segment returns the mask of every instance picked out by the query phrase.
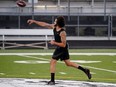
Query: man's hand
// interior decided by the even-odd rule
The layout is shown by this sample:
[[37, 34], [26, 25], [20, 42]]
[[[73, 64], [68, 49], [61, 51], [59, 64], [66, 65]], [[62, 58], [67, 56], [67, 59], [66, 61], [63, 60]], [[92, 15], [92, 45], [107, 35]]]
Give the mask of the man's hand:
[[36, 21], [34, 20], [30, 19], [26, 22], [30, 25]]
[[52, 39], [49, 43], [52, 45], [55, 45], [55, 41], [53, 40]]

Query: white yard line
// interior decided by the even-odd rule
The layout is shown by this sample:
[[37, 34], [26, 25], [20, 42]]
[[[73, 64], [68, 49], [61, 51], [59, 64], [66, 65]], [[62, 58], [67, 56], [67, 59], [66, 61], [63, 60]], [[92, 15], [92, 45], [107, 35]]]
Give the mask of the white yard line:
[[[52, 58], [48, 59], [42, 58], [30, 56], [24, 55], [16, 55], [19, 56], [30, 58], [42, 60], [46, 61], [50, 61], [51, 59]], [[62, 63], [64, 62], [58, 61], [56, 62], [61, 63]]]
[[20, 56], [30, 58], [37, 59], [41, 60], [50, 61], [49, 59], [42, 58], [30, 56], [24, 55], [17, 55]]
[[[116, 73], [116, 71], [107, 69], [100, 68], [89, 66], [85, 66], [85, 67], [98, 70], [109, 72], [114, 73]], [[84, 65], [83, 64], [83, 66], [84, 66]]]
[[54, 53], [0, 53], [0, 55], [52, 55]]
[[87, 56], [96, 55], [105, 55], [112, 56], [116, 55], [116, 53], [70, 53], [70, 55], [89, 55]]
[[[0, 53], [0, 55], [52, 55], [54, 53]], [[112, 56], [116, 55], [116, 53], [70, 53], [70, 55], [105, 55]]]

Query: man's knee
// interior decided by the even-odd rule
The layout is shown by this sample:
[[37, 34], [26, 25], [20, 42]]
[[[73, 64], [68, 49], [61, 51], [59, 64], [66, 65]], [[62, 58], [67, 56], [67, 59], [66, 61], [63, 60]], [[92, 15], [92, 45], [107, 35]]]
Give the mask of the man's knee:
[[55, 59], [51, 59], [50, 64], [56, 64], [56, 60]]
[[72, 66], [71, 62], [64, 63], [67, 65], [65, 66]]

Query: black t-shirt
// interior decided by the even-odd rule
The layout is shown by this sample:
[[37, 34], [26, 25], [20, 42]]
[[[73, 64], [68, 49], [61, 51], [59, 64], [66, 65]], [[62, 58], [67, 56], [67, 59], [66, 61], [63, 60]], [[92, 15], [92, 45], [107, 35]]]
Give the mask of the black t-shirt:
[[[52, 58], [58, 60], [60, 59], [62, 62], [62, 60], [66, 60], [69, 59], [68, 45], [68, 44], [67, 42], [65, 47], [63, 47], [57, 46], [53, 54]], [[62, 29], [58, 31], [57, 32], [55, 27], [53, 31], [54, 33], [54, 37], [55, 41], [60, 43], [61, 42], [61, 38], [60, 34], [63, 30], [64, 31], [66, 30]]]
[[55, 27], [53, 30], [54, 34], [54, 38], [56, 42], [61, 42], [61, 38], [60, 34], [63, 30], [64, 31], [66, 30], [62, 29], [58, 31], [57, 32]]

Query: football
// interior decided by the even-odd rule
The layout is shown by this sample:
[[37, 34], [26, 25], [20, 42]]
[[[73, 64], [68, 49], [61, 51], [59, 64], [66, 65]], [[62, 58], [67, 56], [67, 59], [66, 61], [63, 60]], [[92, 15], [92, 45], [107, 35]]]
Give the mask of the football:
[[19, 7], [25, 7], [26, 6], [26, 2], [23, 0], [19, 0], [16, 2]]

